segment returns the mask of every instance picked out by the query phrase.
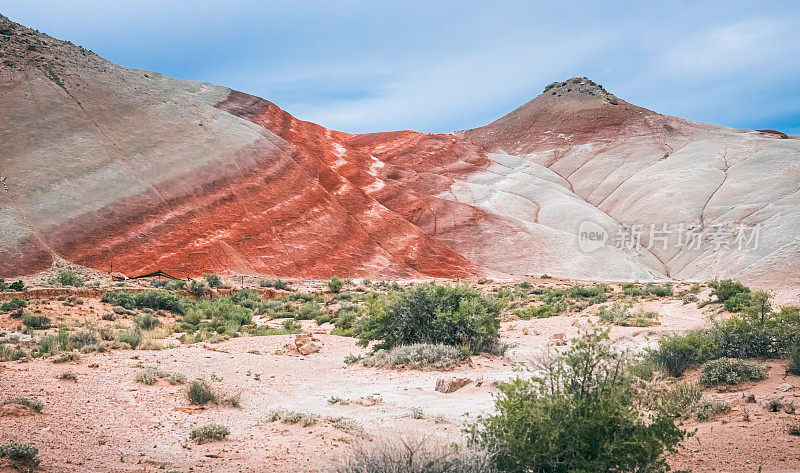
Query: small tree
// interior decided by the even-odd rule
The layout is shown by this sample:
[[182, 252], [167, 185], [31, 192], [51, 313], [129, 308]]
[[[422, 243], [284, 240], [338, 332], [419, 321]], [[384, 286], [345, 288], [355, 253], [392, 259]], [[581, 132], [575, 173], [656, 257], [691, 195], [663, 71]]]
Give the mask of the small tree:
[[772, 313], [771, 296], [768, 292], [759, 290], [751, 293], [749, 306], [746, 310], [747, 315], [758, 319], [763, 324], [768, 315]]
[[338, 276], [334, 275], [330, 279], [327, 284], [331, 292], [335, 293], [339, 293], [344, 286], [344, 282]]
[[481, 419], [472, 428], [473, 438], [492, 452], [498, 469], [507, 472], [588, 472], [611, 471], [640, 472], [664, 472], [669, 470], [665, 456], [676, 451], [676, 447], [688, 434], [675, 423], [675, 418], [657, 407], [646, 412], [640, 403], [627, 368], [627, 358], [612, 348], [607, 331], [595, 331], [582, 335], [568, 352], [543, 364], [544, 375], [515, 379], [500, 386], [501, 394], [496, 400], [497, 413]]

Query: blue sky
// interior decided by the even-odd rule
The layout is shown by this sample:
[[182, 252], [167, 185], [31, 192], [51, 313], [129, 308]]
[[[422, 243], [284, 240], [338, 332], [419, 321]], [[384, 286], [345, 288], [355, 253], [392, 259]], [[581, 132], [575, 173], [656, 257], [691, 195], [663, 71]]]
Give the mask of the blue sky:
[[17, 21], [61, 39], [70, 40], [122, 65], [156, 71], [177, 77], [221, 84], [272, 100], [295, 116], [343, 131], [360, 132], [400, 129], [441, 132], [484, 125], [533, 98], [550, 82], [580, 75], [592, 78], [623, 99], [659, 112], [696, 120], [746, 128], [773, 128], [800, 135], [800, 2], [743, 2], [735, 1], [675, 2], [395, 1], [170, 1], [158, 0], [120, 1], [4, 0], [0, 12]]

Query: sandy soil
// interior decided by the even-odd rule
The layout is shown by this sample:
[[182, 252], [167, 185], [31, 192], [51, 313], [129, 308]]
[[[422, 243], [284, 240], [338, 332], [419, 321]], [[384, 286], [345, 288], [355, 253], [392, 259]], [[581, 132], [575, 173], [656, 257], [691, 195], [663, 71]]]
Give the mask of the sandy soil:
[[[304, 330], [316, 333], [323, 346], [320, 352], [306, 356], [291, 355], [284, 347], [294, 336], [241, 337], [215, 344], [180, 345], [160, 351], [126, 350], [83, 355], [79, 363], [56, 364], [46, 359], [0, 363], [0, 391], [2, 395], [39, 397], [46, 405], [41, 414], [25, 415], [7, 410], [0, 415], [0, 443], [16, 439], [37, 443], [44, 471], [58, 472], [177, 471], [306, 472], [323, 471], [356, 440], [406, 430], [419, 430], [447, 438], [456, 438], [467, 421], [491, 410], [495, 383], [516, 376], [515, 365], [533, 360], [547, 349], [548, 339], [557, 332], [572, 338], [595, 317], [573, 315], [502, 323], [502, 340], [514, 344], [505, 357], [473, 357], [470, 362], [448, 372], [377, 369], [343, 363], [347, 355], [364, 353], [354, 339], [330, 335], [330, 323], [319, 327], [312, 321], [303, 321]], [[707, 422], [687, 421], [686, 425], [699, 431], [673, 460], [675, 467], [703, 471], [800, 471], [800, 438], [789, 436], [785, 426], [797, 416], [784, 413], [769, 413], [758, 404], [783, 382], [800, 388], [800, 378], [783, 376], [785, 367], [772, 361], [769, 380], [730, 392], [709, 394], [733, 401], [732, 413]], [[622, 346], [638, 349], [654, 342], [660, 333], [703, 326], [707, 315], [693, 303], [683, 304], [677, 300], [642, 301], [643, 308], [661, 313], [660, 324], [652, 327], [613, 327], [611, 336]], [[205, 378], [223, 395], [241, 394], [240, 408], [219, 404], [200, 409], [189, 404], [185, 385], [171, 385], [162, 379], [150, 387], [134, 381], [135, 373], [147, 365], [185, 374], [188, 379]], [[94, 299], [77, 306], [66, 306], [59, 300], [40, 304], [43, 314], [61, 314], [70, 321], [96, 320], [110, 308]], [[232, 432], [228, 440], [198, 445], [187, 438], [192, 428], [214, 422], [228, 426]], [[309, 427], [268, 421], [269, 412], [279, 407], [321, 415], [319, 423]], [[453, 376], [469, 377], [477, 382], [448, 395], [433, 390], [438, 378]], [[357, 426], [355, 430], [337, 428], [323, 417], [344, 417]], [[800, 397], [800, 389], [781, 393], [788, 400]], [[743, 393], [755, 393], [757, 404], [745, 403]], [[77, 381], [59, 380], [63, 373], [75, 374]], [[328, 403], [330, 397], [342, 398], [350, 403]], [[424, 413], [421, 419], [411, 417], [414, 410]], [[7, 315], [0, 315], [0, 323], [7, 327]], [[743, 421], [745, 408], [750, 414], [750, 421]]]

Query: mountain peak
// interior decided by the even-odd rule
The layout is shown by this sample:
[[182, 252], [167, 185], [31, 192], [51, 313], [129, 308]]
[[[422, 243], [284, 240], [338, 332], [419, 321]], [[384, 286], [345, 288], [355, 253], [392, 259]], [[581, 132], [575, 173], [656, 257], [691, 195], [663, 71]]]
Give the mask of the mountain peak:
[[548, 96], [576, 98], [591, 99], [603, 99], [611, 105], [619, 105], [619, 99], [608, 91], [601, 85], [585, 77], [575, 77], [562, 81], [557, 81], [546, 86], [541, 95]]

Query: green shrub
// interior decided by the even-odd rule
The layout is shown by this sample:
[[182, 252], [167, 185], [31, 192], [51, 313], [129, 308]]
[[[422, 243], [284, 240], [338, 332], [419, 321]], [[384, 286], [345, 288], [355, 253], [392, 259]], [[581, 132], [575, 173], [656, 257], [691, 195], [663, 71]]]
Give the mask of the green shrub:
[[597, 314], [601, 322], [621, 326], [646, 327], [658, 324], [659, 313], [652, 311], [646, 311], [640, 308], [632, 312], [630, 310], [632, 305], [615, 302], [610, 306], [601, 306], [598, 310]]
[[280, 421], [289, 424], [294, 424], [298, 423], [304, 427], [308, 427], [315, 424], [317, 422], [319, 415], [296, 411], [292, 411], [285, 409], [275, 409], [268, 413], [267, 418], [270, 422]]
[[320, 315], [315, 318], [317, 325], [321, 325], [325, 323], [331, 322], [334, 318], [330, 315]]
[[142, 335], [141, 330], [138, 329], [134, 330], [121, 330], [116, 333], [115, 339], [119, 342], [128, 344], [133, 349], [137, 348], [140, 343], [142, 339]]
[[158, 379], [162, 377], [162, 372], [158, 369], [154, 367], [148, 367], [136, 373], [135, 378], [136, 381], [146, 385], [153, 385]]
[[136, 303], [133, 294], [128, 291], [105, 291], [101, 297], [101, 301], [112, 305], [122, 307], [129, 310], [136, 308]]
[[273, 288], [281, 290], [290, 290], [290, 282], [279, 279], [272, 280], [270, 279], [265, 279], [260, 281], [259, 285], [262, 287]]
[[465, 358], [464, 353], [452, 346], [445, 345], [416, 344], [412, 345], [396, 347], [389, 350], [379, 350], [363, 360], [363, 364], [368, 367], [402, 367], [419, 370], [424, 369], [446, 370], [451, 369]]
[[703, 390], [698, 384], [694, 383], [683, 382], [676, 385], [661, 395], [659, 400], [661, 409], [666, 413], [677, 418], [688, 418], [695, 409], [703, 394]]
[[717, 281], [712, 281], [708, 283], [712, 290], [711, 294], [717, 296], [718, 301], [724, 302], [737, 294], [749, 292], [751, 291], [748, 287], [737, 281], [733, 281], [729, 279]]
[[48, 280], [48, 285], [61, 286], [68, 286], [81, 287], [84, 285], [85, 279], [72, 269], [68, 268], [61, 268], [50, 278]]
[[18, 346], [9, 344], [0, 344], [0, 361], [16, 361], [26, 357], [27, 353]]
[[28, 304], [27, 301], [15, 297], [8, 301], [0, 305], [0, 312], [6, 312], [13, 311], [18, 309], [27, 307]]
[[191, 280], [187, 289], [191, 294], [197, 297], [203, 297], [208, 290], [208, 285], [204, 282], [195, 280]]
[[195, 380], [190, 386], [187, 392], [187, 396], [191, 404], [198, 405], [204, 405], [210, 402], [216, 402], [217, 397], [209, 384], [202, 380]]
[[420, 343], [461, 346], [466, 353], [475, 354], [483, 352], [500, 353], [498, 314], [503, 306], [495, 300], [485, 297], [480, 291], [465, 284], [453, 286], [439, 286], [432, 284], [420, 284], [399, 293], [393, 292], [375, 297], [368, 297], [365, 305], [366, 318], [358, 334], [360, 346], [366, 346], [370, 341], [377, 340], [376, 349], [388, 349], [398, 346]]
[[643, 286], [635, 283], [626, 283], [621, 286], [624, 294], [635, 297], [651, 296], [660, 297], [671, 297], [674, 293], [672, 283], [668, 282], [663, 284], [649, 283]]
[[330, 278], [327, 284], [331, 292], [335, 293], [339, 293], [343, 287], [345, 283], [335, 275]]
[[8, 289], [12, 291], [23, 291], [25, 287], [24, 283], [20, 280], [15, 281], [17, 282], [11, 283], [8, 287]]
[[190, 433], [190, 439], [195, 441], [200, 444], [206, 442], [224, 440], [230, 434], [230, 430], [226, 426], [219, 424], [214, 423], [193, 429]]
[[12, 442], [4, 445], [0, 445], [0, 457], [6, 458], [12, 461], [33, 465], [38, 465], [37, 457], [39, 452], [37, 447], [31, 443], [23, 443]]
[[252, 322], [252, 312], [249, 308], [238, 305], [229, 297], [219, 297], [212, 300], [193, 301], [187, 308], [181, 324], [182, 328], [191, 334], [202, 329], [233, 337], [237, 336], [242, 326]]
[[178, 314], [182, 314], [186, 311], [183, 301], [177, 295], [164, 291], [144, 291], [138, 293], [134, 296], [135, 306], [140, 309], [145, 308], [149, 308], [155, 310], [164, 310]]
[[734, 385], [749, 381], [758, 381], [766, 378], [766, 370], [760, 363], [753, 361], [729, 358], [722, 358], [710, 361], [704, 364], [701, 373], [700, 382], [707, 386], [715, 386], [723, 384], [730, 385]]
[[8, 289], [8, 285], [5, 280], [4, 278], [0, 278], [0, 292], [6, 291]]
[[735, 294], [724, 301], [724, 305], [726, 309], [730, 312], [740, 312], [746, 308], [750, 306], [751, 298], [751, 292], [741, 292]]
[[34, 329], [48, 329], [51, 325], [51, 321], [48, 317], [44, 316], [40, 316], [26, 315], [23, 319], [23, 324], [27, 327]]
[[720, 348], [720, 356], [735, 358], [780, 358], [785, 356], [795, 338], [800, 331], [800, 315], [796, 307], [784, 307], [778, 312], [766, 311], [763, 293], [756, 291], [750, 306], [741, 313], [735, 315], [717, 324], [714, 329], [717, 333], [717, 337]]
[[551, 305], [547, 304], [529, 307], [522, 309], [516, 309], [513, 314], [523, 320], [529, 320], [533, 318], [541, 319], [544, 318], [548, 318], [557, 315], [555, 308]]
[[627, 360], [612, 347], [606, 330], [583, 334], [569, 349], [546, 366], [542, 376], [518, 377], [500, 385], [500, 394], [495, 400], [496, 413], [482, 418], [472, 428], [473, 439], [491, 451], [496, 465], [501, 471], [526, 472], [561, 472], [635, 471], [662, 472], [670, 470], [664, 457], [673, 452], [688, 433], [675, 424], [674, 417], [657, 408], [646, 412], [640, 408], [627, 367]]
[[315, 301], [308, 301], [310, 302], [305, 302], [300, 305], [295, 316], [299, 320], [307, 320], [314, 319], [322, 315], [323, 315], [323, 310], [319, 303]]
[[487, 452], [468, 444], [435, 441], [430, 435], [426, 436], [404, 435], [390, 438], [379, 439], [356, 443], [352, 450], [335, 465], [332, 471], [336, 473], [497, 473]]
[[142, 315], [134, 316], [133, 319], [134, 324], [140, 329], [144, 330], [148, 330], [157, 327], [160, 323], [159, 318], [150, 314], [144, 314]]
[[800, 375], [800, 336], [795, 338], [795, 339], [789, 349], [788, 354], [788, 362], [787, 373], [795, 375]]
[[9, 404], [13, 404], [30, 407], [34, 411], [38, 413], [42, 411], [44, 406], [43, 402], [35, 398], [19, 397], [9, 397], [4, 400], [2, 404], [5, 405]]
[[720, 350], [713, 332], [702, 330], [696, 330], [681, 334], [666, 335], [659, 340], [658, 348], [648, 353], [659, 365], [663, 366], [668, 375], [675, 377], [681, 376], [687, 369], [718, 356]]
[[695, 410], [697, 419], [701, 421], [707, 420], [717, 415], [729, 413], [731, 409], [730, 403], [727, 401], [722, 399], [708, 398], [704, 397], [698, 401]]
[[334, 322], [335, 329], [330, 334], [335, 335], [351, 337], [356, 336], [358, 331], [356, 324], [359, 314], [357, 306], [351, 305], [345, 305], [336, 312], [336, 318]]
[[39, 351], [43, 354], [55, 354], [69, 349], [70, 343], [69, 334], [66, 329], [61, 327], [56, 334], [43, 336], [39, 340]]
[[222, 288], [222, 282], [220, 276], [216, 274], [212, 274], [206, 273], [208, 274], [204, 274], [204, 278], [208, 286], [212, 288]]

